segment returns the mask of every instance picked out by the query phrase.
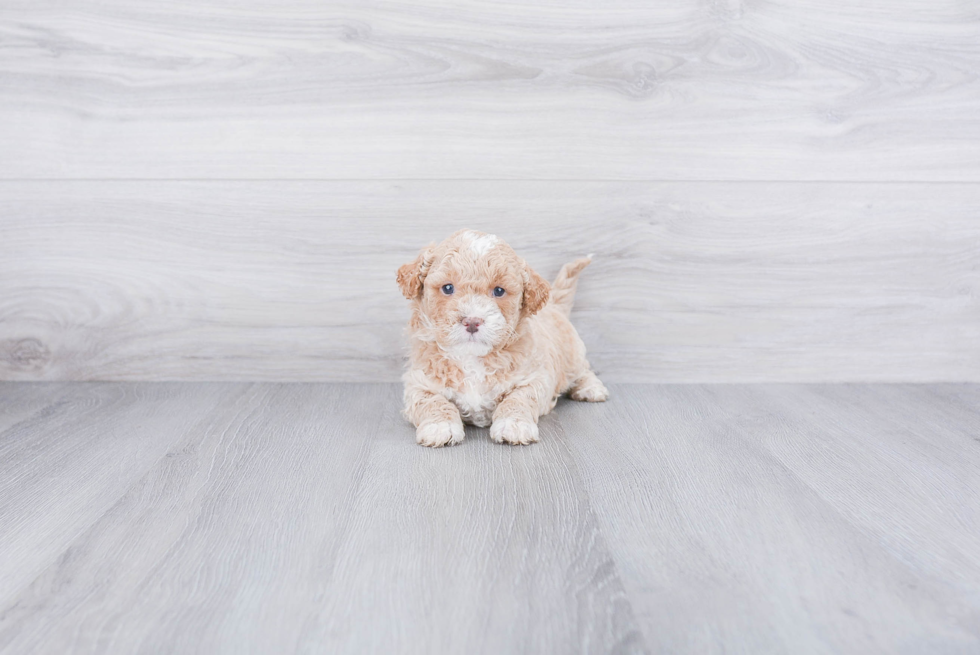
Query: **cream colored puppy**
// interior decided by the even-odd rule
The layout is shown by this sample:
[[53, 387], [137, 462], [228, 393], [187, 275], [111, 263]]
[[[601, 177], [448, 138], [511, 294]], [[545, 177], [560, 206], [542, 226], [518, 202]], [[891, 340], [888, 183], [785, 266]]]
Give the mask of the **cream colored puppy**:
[[398, 268], [397, 280], [403, 294], [412, 302], [410, 366], [404, 376], [404, 416], [416, 426], [417, 443], [434, 447], [456, 444], [464, 440], [464, 421], [480, 427], [490, 426], [490, 437], [497, 443], [528, 444], [539, 440], [538, 418], [551, 411], [560, 395], [568, 391], [574, 400], [598, 402], [606, 400], [609, 392], [588, 365], [585, 346], [568, 320], [579, 274], [592, 260], [586, 257], [564, 265], [552, 287], [504, 242], [493, 235], [465, 229], [422, 250], [415, 260]]

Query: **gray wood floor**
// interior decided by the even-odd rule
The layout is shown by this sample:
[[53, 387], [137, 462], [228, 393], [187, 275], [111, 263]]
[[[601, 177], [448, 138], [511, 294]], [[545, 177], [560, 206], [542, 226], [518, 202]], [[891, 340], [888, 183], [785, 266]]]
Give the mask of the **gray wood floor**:
[[287, 652], [400, 653], [611, 652], [974, 653], [980, 643], [980, 385], [613, 385], [611, 402], [595, 406], [563, 401], [542, 423], [542, 443], [524, 448], [496, 446], [476, 428], [459, 447], [437, 450], [419, 448], [397, 411], [399, 387], [387, 384], [103, 383], [2, 383], [0, 389], [0, 649], [5, 653], [282, 653]]

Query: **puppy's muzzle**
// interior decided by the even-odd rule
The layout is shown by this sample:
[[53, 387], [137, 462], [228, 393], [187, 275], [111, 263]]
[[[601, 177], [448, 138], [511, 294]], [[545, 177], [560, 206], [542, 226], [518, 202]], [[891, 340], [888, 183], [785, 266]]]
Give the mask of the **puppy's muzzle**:
[[484, 322], [483, 318], [471, 317], [465, 317], [461, 319], [461, 324], [465, 327], [467, 332], [471, 334], [475, 334], [479, 329], [479, 328]]

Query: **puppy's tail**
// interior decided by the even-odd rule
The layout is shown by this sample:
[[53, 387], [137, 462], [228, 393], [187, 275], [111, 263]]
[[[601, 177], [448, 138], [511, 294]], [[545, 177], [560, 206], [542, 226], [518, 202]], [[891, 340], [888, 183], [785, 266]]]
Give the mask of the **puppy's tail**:
[[551, 298], [552, 303], [562, 311], [565, 316], [569, 315], [572, 307], [580, 272], [592, 262], [592, 254], [586, 257], [577, 259], [564, 265], [552, 285]]

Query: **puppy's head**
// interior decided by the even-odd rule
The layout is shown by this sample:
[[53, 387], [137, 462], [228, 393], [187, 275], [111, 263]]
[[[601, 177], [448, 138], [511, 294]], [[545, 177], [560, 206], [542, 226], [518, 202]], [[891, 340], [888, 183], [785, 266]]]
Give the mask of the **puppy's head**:
[[427, 341], [435, 341], [444, 350], [458, 354], [484, 355], [513, 339], [517, 335], [520, 322], [538, 311], [548, 300], [550, 289], [548, 283], [535, 272], [505, 243], [493, 235], [464, 229], [455, 233], [440, 244], [434, 244], [422, 250], [415, 260], [399, 268], [397, 280], [403, 294], [416, 304], [412, 327], [418, 337]]

